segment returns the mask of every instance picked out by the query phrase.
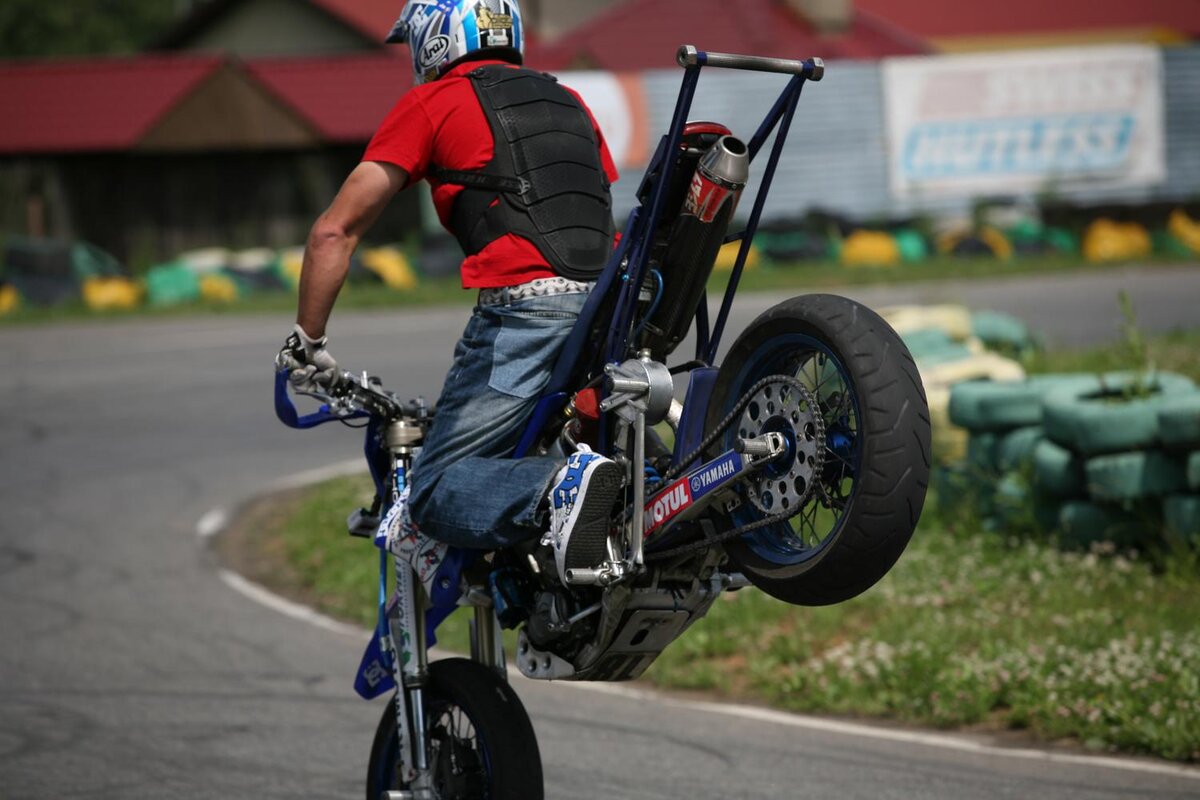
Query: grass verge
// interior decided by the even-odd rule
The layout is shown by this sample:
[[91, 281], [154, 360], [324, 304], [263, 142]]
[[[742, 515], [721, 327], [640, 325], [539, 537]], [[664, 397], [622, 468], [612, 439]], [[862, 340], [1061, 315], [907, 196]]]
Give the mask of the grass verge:
[[[936, 496], [930, 498], [916, 536], [896, 567], [876, 588], [845, 604], [822, 608], [790, 607], [751, 588], [724, 596], [706, 617], [666, 651], [645, 677], [662, 688], [691, 690], [798, 711], [885, 718], [923, 725], [1025, 730], [1040, 738], [1073, 740], [1090, 749], [1145, 753], [1186, 762], [1200, 759], [1200, 554], [1182, 550], [1151, 562], [1144, 555], [1097, 550], [1088, 553], [1062, 552], [1047, 543], [998, 534], [981, 534], [976, 519], [939, 512]], [[367, 478], [337, 480], [249, 509], [221, 544], [226, 560], [249, 577], [340, 617], [371, 625], [377, 589], [377, 553], [370, 543], [343, 534], [346, 513], [370, 499]], [[1036, 370], [1102, 370], [1128, 365], [1127, 351], [1119, 344], [1091, 351], [1043, 354]], [[1196, 348], [1200, 331], [1150, 338], [1147, 349], [1158, 367], [1197, 374]], [[444, 647], [466, 649], [466, 614], [459, 611], [439, 632]]]

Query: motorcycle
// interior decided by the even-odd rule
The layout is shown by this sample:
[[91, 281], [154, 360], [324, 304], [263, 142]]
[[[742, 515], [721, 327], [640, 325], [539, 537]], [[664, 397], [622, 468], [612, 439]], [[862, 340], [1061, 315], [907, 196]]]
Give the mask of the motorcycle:
[[[287, 373], [275, 375], [277, 417], [293, 428], [363, 420], [366, 459], [377, 493], [372, 507], [351, 513], [347, 528], [380, 546], [379, 618], [354, 684], [364, 699], [392, 693], [374, 737], [367, 775], [367, 800], [543, 797], [541, 762], [533, 726], [510, 685], [502, 629], [518, 628], [515, 668], [531, 680], [622, 681], [639, 677], [667, 646], [703, 617], [721, 593], [752, 585], [788, 603], [811, 606], [842, 602], [870, 588], [893, 566], [912, 535], [924, 501], [930, 461], [930, 427], [925, 395], [913, 359], [895, 332], [874, 311], [846, 298], [821, 294], [793, 297], [764, 312], [739, 335], [719, 367], [714, 360], [802, 88], [825, 74], [821, 59], [793, 60], [705, 52], [684, 45], [676, 58], [685, 71], [671, 124], [648, 166], [618, 247], [591, 293], [512, 456], [567, 455], [585, 443], [626, 469], [625, 494], [613, 513], [607, 556], [596, 568], [568, 570], [564, 584], [538, 542], [490, 553], [457, 549], [419, 537], [397, 538], [409, 472], [435, 410], [384, 389], [376, 378], [347, 374], [320, 397], [321, 408], [302, 417], [290, 397]], [[701, 71], [705, 66], [789, 74], [790, 80], [747, 143], [719, 123], [686, 121]], [[438, 624], [460, 605], [472, 608], [470, 658], [428, 660]], [[710, 325], [705, 291], [720, 246], [741, 242], [719, 311]], [[745, 229], [728, 233], [751, 165], [777, 130]], [[694, 327], [694, 358], [668, 367], [668, 359]]]

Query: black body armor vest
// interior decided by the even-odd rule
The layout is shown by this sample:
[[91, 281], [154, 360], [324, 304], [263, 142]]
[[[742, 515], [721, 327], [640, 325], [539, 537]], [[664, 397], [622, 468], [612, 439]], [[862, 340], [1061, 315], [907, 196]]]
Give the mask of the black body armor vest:
[[557, 274], [576, 280], [592, 280], [601, 272], [612, 251], [615, 226], [612, 215], [610, 187], [601, 162], [598, 142], [590, 117], [581, 104], [551, 76], [530, 70], [491, 65], [472, 70], [468, 75], [491, 128], [494, 144], [494, 158], [479, 171], [450, 170], [437, 167], [430, 172], [437, 180], [466, 187], [456, 198], [450, 224], [465, 253], [471, 256], [505, 234], [514, 233], [532, 242]]

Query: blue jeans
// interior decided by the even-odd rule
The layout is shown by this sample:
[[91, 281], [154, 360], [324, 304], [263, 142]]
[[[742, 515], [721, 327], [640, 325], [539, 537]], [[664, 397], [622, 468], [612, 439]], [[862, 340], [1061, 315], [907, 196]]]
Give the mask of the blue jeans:
[[436, 416], [412, 469], [409, 512], [423, 534], [455, 546], [493, 550], [539, 536], [546, 528], [545, 498], [552, 479], [565, 462], [553, 457], [510, 458], [587, 297], [583, 292], [530, 298], [511, 303], [476, 307], [455, 350], [454, 360], [436, 407]]

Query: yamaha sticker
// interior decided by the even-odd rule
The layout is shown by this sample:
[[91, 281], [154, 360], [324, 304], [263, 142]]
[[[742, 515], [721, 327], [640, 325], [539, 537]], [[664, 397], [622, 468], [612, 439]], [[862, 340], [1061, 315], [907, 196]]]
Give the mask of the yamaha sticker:
[[743, 468], [741, 457], [738, 453], [731, 451], [718, 458], [704, 465], [688, 476], [692, 499], [697, 499], [725, 483], [727, 479], [736, 474]]

